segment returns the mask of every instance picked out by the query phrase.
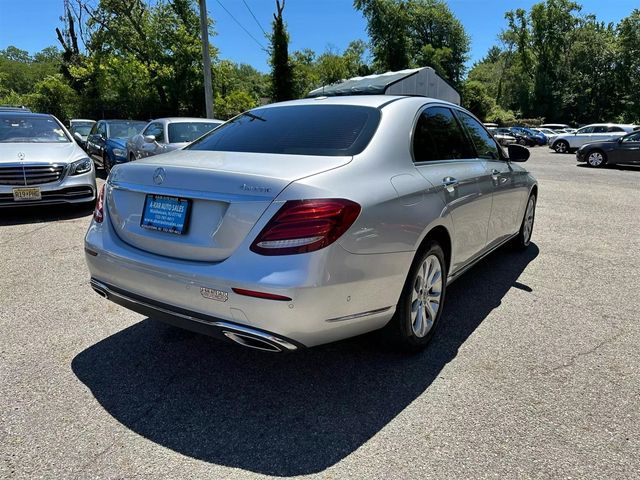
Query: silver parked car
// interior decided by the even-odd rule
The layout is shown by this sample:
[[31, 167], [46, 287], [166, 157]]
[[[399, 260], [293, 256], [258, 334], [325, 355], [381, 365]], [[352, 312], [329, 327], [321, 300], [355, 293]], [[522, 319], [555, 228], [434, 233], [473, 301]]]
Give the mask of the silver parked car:
[[525, 249], [531, 240], [538, 187], [534, 178], [514, 161], [526, 161], [530, 152], [517, 144], [508, 146], [510, 159], [476, 118], [457, 105], [420, 96], [363, 95], [314, 98], [269, 105], [239, 115], [182, 150], [114, 167], [100, 196], [84, 244], [93, 289], [108, 299], [145, 315], [196, 331], [231, 340], [248, 347], [277, 352], [309, 347], [384, 328], [388, 336], [407, 350], [421, 349], [432, 338], [442, 311], [447, 285], [480, 259], [508, 241]]
[[572, 133], [567, 133], [559, 135], [549, 142], [549, 147], [559, 153], [568, 153], [576, 150], [587, 143], [606, 141], [616, 139], [634, 131], [637, 126], [625, 124], [592, 124], [583, 127]]
[[146, 157], [165, 153], [182, 148], [222, 124], [222, 120], [196, 118], [176, 117], [157, 119], [150, 122], [142, 132], [130, 138], [126, 143], [127, 154], [126, 158], [130, 161]]
[[87, 155], [73, 139], [65, 127], [53, 115], [16, 112], [0, 112], [0, 207], [9, 206], [41, 204], [94, 202], [96, 195], [95, 171], [92, 162]]

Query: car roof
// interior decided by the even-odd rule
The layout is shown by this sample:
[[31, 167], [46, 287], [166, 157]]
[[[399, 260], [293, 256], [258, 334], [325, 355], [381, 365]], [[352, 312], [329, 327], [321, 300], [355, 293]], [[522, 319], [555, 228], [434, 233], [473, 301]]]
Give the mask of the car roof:
[[152, 122], [178, 123], [213, 123], [215, 122], [224, 123], [224, 120], [217, 119], [213, 119], [197, 117], [167, 117], [163, 118], [160, 118], [149, 121]]
[[340, 105], [361, 106], [379, 108], [396, 101], [406, 99], [419, 99], [424, 103], [435, 103], [444, 104], [460, 108], [460, 106], [453, 103], [438, 99], [429, 97], [400, 95], [364, 95], [324, 96], [274, 103], [258, 107], [255, 109], [274, 108], [285, 106], [320, 105]]
[[578, 128], [590, 127], [599, 126], [604, 126], [611, 127], [609, 126], [628, 127], [634, 127], [634, 125], [632, 124], [612, 123], [594, 123], [590, 124], [584, 125]]
[[36, 113], [25, 111], [0, 111], [0, 118], [13, 118], [17, 116], [21, 118], [53, 118], [53, 115], [49, 114], [40, 113]]
[[96, 123], [96, 121], [95, 120], [87, 119], [72, 119], [71, 118], [70, 123], [77, 122], [85, 122]]

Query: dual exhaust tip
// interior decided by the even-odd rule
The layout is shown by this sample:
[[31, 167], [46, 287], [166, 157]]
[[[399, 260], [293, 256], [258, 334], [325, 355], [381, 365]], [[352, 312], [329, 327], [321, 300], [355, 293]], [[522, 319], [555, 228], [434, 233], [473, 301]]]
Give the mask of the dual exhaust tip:
[[[280, 353], [286, 350], [296, 349], [296, 347], [285, 341], [269, 335], [269, 338], [273, 338], [277, 341], [272, 342], [267, 339], [262, 338], [250, 334], [229, 330], [222, 330], [223, 335], [232, 341], [244, 347], [274, 353]], [[96, 282], [91, 281], [91, 288], [99, 295], [105, 299], [109, 299], [109, 292], [103, 288]], [[257, 335], [265, 335], [261, 332], [256, 332]], [[284, 345], [282, 346], [275, 342], [280, 342]], [[250, 330], [243, 326], [243, 329], [250, 331]]]

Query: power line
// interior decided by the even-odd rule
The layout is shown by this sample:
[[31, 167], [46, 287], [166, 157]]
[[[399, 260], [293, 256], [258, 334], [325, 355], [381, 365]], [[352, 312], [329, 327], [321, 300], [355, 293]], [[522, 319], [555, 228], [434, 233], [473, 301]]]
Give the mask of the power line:
[[256, 23], [262, 31], [266, 38], [270, 37], [268, 35], [249, 6], [245, 0], [242, 0], [245, 6], [255, 21]]
[[258, 44], [263, 51], [268, 52], [268, 50], [249, 32], [235, 17], [222, 3], [220, 0], [216, 0], [216, 2], [220, 5], [242, 30]]

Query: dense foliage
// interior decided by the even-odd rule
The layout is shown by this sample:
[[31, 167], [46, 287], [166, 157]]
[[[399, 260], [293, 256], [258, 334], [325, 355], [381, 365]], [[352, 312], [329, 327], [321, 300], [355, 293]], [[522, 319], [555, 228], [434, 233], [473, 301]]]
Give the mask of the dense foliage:
[[593, 15], [583, 15], [579, 4], [569, 0], [548, 0], [533, 5], [529, 11], [518, 9], [506, 12], [507, 27], [500, 35], [500, 45], [491, 48], [484, 59], [474, 65], [463, 88], [464, 103], [478, 115], [487, 121], [507, 122], [514, 117], [578, 124], [605, 121], [640, 122], [640, 33], [640, 10], [635, 10], [617, 25], [600, 23]]

